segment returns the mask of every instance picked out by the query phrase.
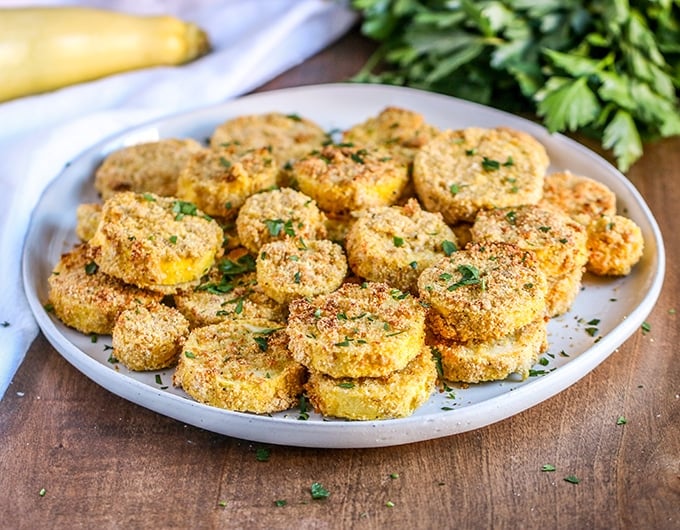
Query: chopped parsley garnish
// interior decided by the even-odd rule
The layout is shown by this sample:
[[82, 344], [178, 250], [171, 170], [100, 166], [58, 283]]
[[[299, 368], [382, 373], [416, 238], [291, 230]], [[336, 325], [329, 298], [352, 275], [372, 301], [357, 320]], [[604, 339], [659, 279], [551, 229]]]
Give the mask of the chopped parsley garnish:
[[650, 332], [651, 330], [651, 326], [648, 322], [644, 321], [641, 325], [641, 329], [643, 334], [646, 334]]
[[400, 237], [396, 236], [394, 236], [393, 239], [393, 243], [395, 247], [402, 247], [404, 244], [404, 239]]
[[281, 219], [265, 219], [264, 222], [269, 232], [272, 237], [277, 237], [281, 234], [282, 230], [284, 234], [291, 236], [295, 236], [295, 232], [293, 228], [293, 224], [291, 219], [285, 221]]
[[482, 164], [483, 169], [484, 169], [488, 171], [493, 171], [498, 170], [501, 166], [500, 162], [497, 161], [486, 157], [483, 157]]
[[98, 266], [93, 260], [85, 265], [85, 273], [88, 275], [93, 275], [97, 273], [98, 269]]
[[447, 289], [451, 291], [455, 290], [463, 286], [472, 285], [480, 285], [483, 291], [486, 288], [484, 280], [480, 276], [480, 271], [475, 266], [469, 265], [458, 265], [457, 271], [463, 276], [460, 280], [450, 285]]
[[287, 505], [287, 501], [282, 499], [278, 500], [275, 500], [274, 502], [275, 506], [279, 507], [283, 507]]
[[188, 350], [187, 349], [184, 353], [185, 357], [192, 359], [196, 357], [194, 353]]
[[325, 499], [329, 497], [330, 493], [327, 489], [322, 486], [319, 482], [315, 482], [311, 484], [310, 490], [312, 498], [316, 500], [321, 499]]
[[554, 465], [550, 464], [545, 464], [541, 467], [541, 471], [546, 472], [552, 472], [556, 471], [556, 467]]
[[260, 447], [256, 449], [256, 460], [260, 462], [265, 462], [269, 460], [270, 456], [270, 450], [264, 447]]
[[622, 415], [618, 417], [616, 423], [618, 425], [623, 425], [627, 423], [627, 418], [626, 420], [625, 416]]
[[351, 382], [339, 382], [337, 386], [341, 388], [347, 389], [351, 389], [354, 388], [355, 384]]
[[516, 224], [517, 219], [517, 215], [516, 211], [512, 210], [505, 215], [505, 217], [509, 224], [514, 225]]
[[452, 195], [455, 195], [459, 193], [460, 191], [460, 187], [458, 184], [454, 183], [449, 186], [449, 190]]
[[580, 483], [580, 479], [574, 475], [569, 475], [563, 479], [566, 480], [564, 481], [574, 484], [576, 484]]
[[456, 245], [452, 242], [448, 240], [444, 240], [441, 245], [442, 249], [442, 250], [447, 257], [457, 251], [457, 249]]
[[197, 214], [197, 207], [193, 203], [179, 200], [175, 200], [172, 204], [172, 212], [176, 214], [175, 216], [175, 220], [178, 221], [182, 219], [187, 215], [194, 216]]
[[228, 169], [232, 167], [232, 162], [225, 158], [226, 157], [221, 156], [219, 159], [220, 165]]
[[178, 239], [178, 237], [177, 235], [173, 235], [169, 237], [169, 242], [172, 244], [176, 244]]

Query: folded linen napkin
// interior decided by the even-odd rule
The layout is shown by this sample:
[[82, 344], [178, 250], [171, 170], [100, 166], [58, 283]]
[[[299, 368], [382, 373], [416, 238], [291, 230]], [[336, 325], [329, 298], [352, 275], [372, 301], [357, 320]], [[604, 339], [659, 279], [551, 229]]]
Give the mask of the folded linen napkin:
[[85, 5], [142, 14], [172, 14], [197, 24], [208, 33], [214, 49], [209, 55], [181, 67], [159, 67], [125, 73], [39, 95], [17, 99], [0, 105], [0, 233], [0, 375], [0, 399], [4, 394], [38, 330], [25, 297], [21, 277], [21, 254], [31, 212], [45, 187], [73, 157], [106, 136], [156, 117], [221, 102], [255, 88], [321, 50], [348, 30], [356, 19], [356, 14], [343, 2], [328, 0], [146, 0], [115, 0], [63, 1], [36, 0], [4, 2], [1, 7], [35, 5]]

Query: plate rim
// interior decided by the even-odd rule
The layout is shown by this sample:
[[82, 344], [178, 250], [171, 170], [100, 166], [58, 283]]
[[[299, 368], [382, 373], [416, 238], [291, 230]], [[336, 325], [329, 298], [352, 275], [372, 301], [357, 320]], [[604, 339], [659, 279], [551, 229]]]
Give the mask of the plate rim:
[[[460, 420], [454, 425], [446, 424], [421, 433], [416, 427], [404, 429], [405, 418], [387, 420], [316, 422], [294, 421], [287, 419], [254, 415], [220, 409], [154, 388], [123, 373], [103, 369], [99, 362], [67, 340], [66, 348], [62, 343], [65, 338], [46, 311], [35, 293], [27, 287], [32, 285], [29, 242], [36, 229], [35, 216], [44, 198], [59, 181], [69, 165], [59, 171], [42, 192], [32, 212], [22, 251], [22, 280], [28, 302], [42, 332], [58, 353], [83, 374], [103, 388], [138, 405], [179, 421], [226, 435], [263, 443], [322, 448], [355, 448], [392, 446], [459, 434], [498, 422], [537, 405], [561, 392], [589, 373], [606, 359], [637, 330], [640, 324], [653, 308], [660, 294], [665, 274], [665, 250], [660, 229], [649, 207], [629, 179], [598, 154], [572, 139], [560, 134], [551, 134], [555, 138], [615, 175], [642, 211], [654, 237], [656, 268], [651, 272], [649, 289], [637, 306], [601, 340], [558, 369], [562, 377], [556, 380], [549, 375], [537, 378], [509, 392], [454, 410]], [[445, 95], [413, 88], [378, 84], [326, 83], [285, 88], [250, 94], [218, 104], [170, 114], [123, 129], [97, 142], [73, 159], [82, 159], [104, 153], [113, 145], [137, 131], [198, 114], [215, 113], [218, 117], [221, 111], [246, 100], [253, 101], [296, 93], [346, 91], [371, 92], [393, 92], [401, 95], [416, 94], [420, 97], [492, 112], [503, 118], [519, 120], [528, 131], [547, 132], [544, 127], [525, 118], [490, 107]], [[237, 435], [229, 425], [222, 430], [206, 427], [204, 421], [197, 421], [192, 410], [196, 409], [211, 417], [216, 415], [237, 418], [243, 429]], [[159, 400], [188, 406], [186, 416], [169, 415]], [[442, 411], [419, 416], [416, 424], [436, 424], [441, 416], [449, 413]], [[107, 375], [99, 372], [111, 372], [120, 377], [121, 388], [111, 389], [101, 381]], [[470, 420], [482, 407], [488, 419], [481, 423]], [[528, 393], [541, 395], [538, 400], [518, 406]], [[261, 429], [262, 420], [277, 427], [270, 430], [276, 431], [283, 427], [284, 433]], [[358, 433], [376, 431], [370, 440], [364, 440]], [[138, 401], [140, 394], [151, 401], [144, 404]], [[321, 427], [332, 436], [317, 435]], [[346, 434], [337, 438], [338, 428]]]

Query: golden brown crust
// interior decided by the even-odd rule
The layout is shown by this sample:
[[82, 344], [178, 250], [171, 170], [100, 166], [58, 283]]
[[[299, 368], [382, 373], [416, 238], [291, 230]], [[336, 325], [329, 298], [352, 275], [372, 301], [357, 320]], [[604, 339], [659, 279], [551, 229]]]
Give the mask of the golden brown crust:
[[440, 358], [444, 381], [456, 382], [477, 383], [484, 381], [502, 380], [513, 374], [518, 374], [524, 379], [528, 377], [530, 369], [537, 361], [539, 356], [547, 347], [547, 339], [546, 322], [542, 317], [503, 337], [487, 341], [475, 341], [461, 342], [443, 338], [433, 334], [428, 334], [427, 343], [432, 349], [434, 355]]
[[175, 196], [177, 192], [177, 177], [192, 153], [199, 151], [203, 148], [198, 142], [192, 139], [164, 139], [153, 142], [149, 142], [125, 147], [113, 152], [106, 157], [95, 173], [95, 179], [94, 186], [104, 200], [119, 192], [126, 191], [141, 193], [148, 192], [163, 196]]
[[473, 221], [479, 210], [526, 204], [535, 204], [541, 199], [544, 177], [549, 161], [545, 148], [528, 133], [503, 127], [484, 129], [473, 127], [465, 129], [444, 131], [420, 149], [414, 161], [413, 178], [417, 194], [426, 209], [440, 212], [450, 225], [461, 221]]
[[226, 147], [232, 149], [243, 151], [251, 149], [266, 148], [270, 150], [276, 161], [279, 168], [278, 182], [280, 186], [289, 186], [291, 177], [289, 168], [294, 162], [314, 150], [322, 147], [328, 140], [328, 135], [318, 124], [307, 118], [294, 114], [286, 114], [275, 112], [267, 113], [237, 116], [226, 121], [215, 129], [210, 141], [211, 147], [216, 148]]
[[553, 208], [563, 212], [576, 221], [586, 226], [592, 221], [603, 215], [612, 216], [616, 214], [616, 196], [606, 185], [588, 177], [573, 174], [567, 171], [548, 174], [544, 180], [543, 197], [540, 203], [541, 207]]
[[85, 203], [78, 205], [76, 213], [76, 226], [75, 231], [78, 238], [83, 242], [89, 241], [94, 235], [100, 220], [102, 207], [101, 203]]
[[173, 198], [161, 197], [151, 194], [137, 194], [130, 192], [123, 192], [114, 195], [104, 203], [98, 229], [89, 244], [98, 249], [97, 262], [102, 271], [126, 282], [140, 287], [171, 292], [183, 284], [197, 282], [210, 268], [222, 250], [223, 232], [216, 222], [206, 217], [191, 204]]
[[376, 206], [393, 205], [400, 197], [409, 179], [407, 164], [394, 158], [382, 148], [364, 148], [335, 145], [330, 145], [310, 154], [293, 165], [294, 178], [302, 192], [315, 199], [320, 208], [327, 212], [344, 215], [350, 212]]
[[192, 331], [186, 341], [173, 378], [174, 385], [181, 387], [197, 401], [225, 409], [262, 414], [285, 410], [297, 404], [306, 378], [306, 369], [291, 358], [287, 345], [288, 339], [280, 324], [260, 319], [246, 320], [226, 320], [214, 325], [198, 328]]
[[385, 284], [372, 282], [362, 284], [346, 283], [335, 292], [310, 299], [296, 299], [290, 305], [287, 331], [290, 338], [290, 347], [294, 357], [300, 362], [311, 369], [334, 377], [382, 377], [394, 371], [403, 369], [420, 350], [424, 342], [424, 310], [415, 298]]
[[421, 405], [428, 400], [434, 390], [437, 377], [436, 367], [429, 348], [423, 347], [419, 353], [406, 367], [382, 377], [372, 378], [348, 378], [336, 379], [318, 372], [312, 372], [305, 387], [307, 396], [316, 410], [325, 416], [344, 418], [352, 420], [375, 420], [408, 417]]
[[635, 264], [641, 259], [644, 248], [644, 240], [640, 227], [632, 220], [619, 215], [613, 216], [603, 216], [591, 222], [588, 226], [588, 258], [587, 269], [591, 272], [598, 275], [623, 276], [629, 274]]
[[62, 256], [48, 279], [49, 293], [49, 301], [56, 317], [65, 324], [83, 333], [111, 334], [118, 315], [125, 309], [148, 305], [161, 300], [162, 295], [137, 288], [127, 284], [102, 272], [95, 262], [96, 251], [86, 244], [82, 244]]
[[435, 334], [460, 341], [477, 340], [491, 340], [503, 337], [544, 315], [547, 286], [545, 275], [538, 265], [532, 253], [507, 243], [490, 242], [472, 244], [431, 266], [421, 274], [418, 283], [420, 297], [428, 306], [428, 324]]
[[296, 298], [313, 296], [334, 291], [341, 285], [347, 274], [347, 262], [344, 252], [340, 246], [328, 240], [316, 240], [305, 242], [296, 238], [270, 242], [262, 246], [256, 262], [257, 282], [266, 295], [282, 304], [287, 304]]
[[416, 199], [411, 199], [403, 206], [379, 207], [369, 209], [362, 212], [347, 234], [345, 243], [350, 267], [355, 274], [368, 280], [387, 283], [401, 290], [415, 292], [419, 275], [426, 268], [456, 249], [456, 237], [440, 215], [422, 210]]
[[293, 237], [298, 237], [305, 241], [324, 239], [326, 235], [326, 216], [321, 212], [313, 199], [306, 195], [290, 188], [282, 188], [263, 192], [253, 195], [246, 200], [240, 210], [236, 219], [236, 226], [240, 241], [252, 254], [257, 254], [263, 245], [272, 241]]
[[418, 150], [440, 132], [436, 127], [429, 125], [421, 114], [408, 109], [392, 106], [388, 106], [375, 116], [370, 117], [363, 122], [353, 126], [343, 132], [343, 143], [352, 143], [357, 146], [381, 146], [387, 149], [392, 155], [402, 159], [408, 164], [412, 163], [414, 157]]
[[175, 365], [184, 342], [189, 332], [189, 323], [180, 312], [173, 308], [160, 304], [155, 304], [145, 307], [138, 307], [121, 312], [116, 321], [112, 334], [113, 356], [131, 370], [138, 371], [157, 370], [170, 367]]
[[177, 179], [177, 198], [191, 202], [208, 215], [225, 219], [233, 219], [247, 198], [257, 192], [271, 188], [276, 185], [278, 167], [274, 158], [269, 149], [265, 148], [254, 149], [242, 152], [224, 149], [204, 149], [191, 156]]

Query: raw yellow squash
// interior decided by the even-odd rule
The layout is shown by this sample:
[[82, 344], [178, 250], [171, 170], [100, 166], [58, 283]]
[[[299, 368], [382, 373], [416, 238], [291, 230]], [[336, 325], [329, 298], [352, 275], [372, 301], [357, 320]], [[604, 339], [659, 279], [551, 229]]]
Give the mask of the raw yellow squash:
[[161, 65], [178, 65], [192, 60], [208, 52], [210, 45], [206, 33], [194, 24], [169, 16], [140, 16], [107, 10], [79, 7], [0, 8], [0, 102], [27, 95], [39, 93], [125, 71]]

